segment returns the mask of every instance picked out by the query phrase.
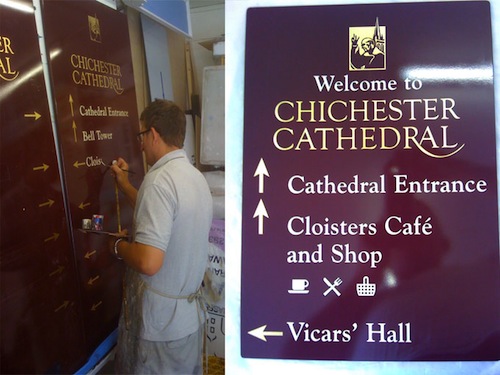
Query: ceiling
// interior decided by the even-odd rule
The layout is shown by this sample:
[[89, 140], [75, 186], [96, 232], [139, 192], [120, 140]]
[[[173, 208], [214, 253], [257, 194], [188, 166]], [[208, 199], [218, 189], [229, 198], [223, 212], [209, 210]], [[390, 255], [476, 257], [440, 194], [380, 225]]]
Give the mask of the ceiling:
[[189, 1], [190, 7], [191, 9], [203, 7], [208, 6], [223, 4], [225, 3], [225, 0], [191, 0]]

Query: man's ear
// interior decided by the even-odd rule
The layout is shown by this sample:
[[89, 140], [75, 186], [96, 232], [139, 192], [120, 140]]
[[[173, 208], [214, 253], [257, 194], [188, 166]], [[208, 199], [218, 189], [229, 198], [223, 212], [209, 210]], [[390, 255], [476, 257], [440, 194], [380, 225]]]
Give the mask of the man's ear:
[[153, 134], [153, 140], [155, 140], [155, 141], [162, 138], [161, 137], [160, 135], [154, 127], [149, 128], [151, 129], [151, 133]]

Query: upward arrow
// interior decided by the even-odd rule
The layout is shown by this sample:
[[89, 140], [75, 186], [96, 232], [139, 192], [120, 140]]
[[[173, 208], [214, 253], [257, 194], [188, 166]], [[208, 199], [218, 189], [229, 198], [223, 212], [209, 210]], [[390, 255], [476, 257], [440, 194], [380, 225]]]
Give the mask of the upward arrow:
[[77, 126], [75, 121], [73, 120], [72, 128], [74, 133], [74, 140], [76, 144], [77, 141]]
[[264, 204], [262, 200], [260, 200], [258, 205], [253, 216], [253, 218], [258, 217], [258, 235], [262, 235], [264, 231], [263, 226], [264, 217], [269, 218], [267, 211]]
[[69, 101], [71, 112], [72, 117], [74, 117], [73, 101], [72, 95], [70, 93], [69, 97]]
[[254, 177], [258, 176], [259, 178], [259, 192], [260, 194], [264, 193], [264, 176], [270, 177], [265, 163], [263, 159], [261, 158], [255, 171], [254, 176]]

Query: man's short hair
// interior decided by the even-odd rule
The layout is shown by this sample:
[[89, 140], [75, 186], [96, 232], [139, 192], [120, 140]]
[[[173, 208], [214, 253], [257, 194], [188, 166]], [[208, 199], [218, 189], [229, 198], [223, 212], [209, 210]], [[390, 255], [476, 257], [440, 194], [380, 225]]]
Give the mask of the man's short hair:
[[186, 120], [184, 111], [176, 104], [168, 100], [156, 99], [146, 107], [141, 114], [140, 120], [145, 126], [146, 130], [154, 127], [159, 134], [166, 143], [181, 148], [183, 148], [186, 131]]

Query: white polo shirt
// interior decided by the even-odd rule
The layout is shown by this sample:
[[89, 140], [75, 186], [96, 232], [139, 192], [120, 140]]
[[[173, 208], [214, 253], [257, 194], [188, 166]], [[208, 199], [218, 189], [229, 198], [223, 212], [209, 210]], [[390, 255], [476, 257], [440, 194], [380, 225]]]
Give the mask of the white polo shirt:
[[[165, 294], [176, 296], [185, 296], [196, 292], [201, 285], [207, 264], [208, 237], [212, 221], [212, 199], [208, 185], [203, 175], [190, 163], [184, 150], [177, 150], [167, 154], [154, 164], [145, 177], [139, 190], [134, 215], [134, 241], [155, 247], [165, 252], [164, 261], [160, 270], [154, 276], [140, 275], [150, 287]], [[141, 338], [152, 341], [168, 341], [180, 339], [198, 330], [200, 323], [197, 301], [189, 302], [185, 299], [168, 298], [146, 289], [143, 301]]]

